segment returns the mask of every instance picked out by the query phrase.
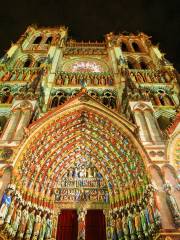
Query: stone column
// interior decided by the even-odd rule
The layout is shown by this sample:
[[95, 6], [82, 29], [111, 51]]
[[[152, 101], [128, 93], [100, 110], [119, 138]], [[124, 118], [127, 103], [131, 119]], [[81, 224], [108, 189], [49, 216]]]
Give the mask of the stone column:
[[151, 135], [152, 140], [155, 142], [161, 142], [162, 140], [159, 128], [158, 128], [155, 117], [154, 117], [152, 112], [150, 110], [146, 110], [145, 112], [144, 110], [144, 114], [148, 128]]
[[61, 215], [61, 209], [59, 212], [54, 214], [52, 218], [53, 225], [52, 230], [52, 240], [56, 240], [57, 230], [58, 224], [58, 220], [60, 213]]
[[112, 47], [110, 48], [109, 49], [109, 55], [111, 59], [113, 69], [114, 73], [118, 73], [117, 61], [116, 56], [114, 50], [114, 48]]
[[149, 132], [148, 129], [145, 118], [142, 111], [137, 111], [137, 109], [134, 113], [136, 122], [139, 128], [139, 133], [141, 141], [146, 142], [152, 142], [152, 140]]
[[14, 138], [12, 138], [16, 141], [20, 141], [23, 138], [24, 134], [24, 128], [27, 127], [28, 124], [30, 120], [31, 116], [31, 109], [27, 109], [29, 108], [25, 109], [22, 109], [21, 112], [21, 117], [19, 123], [16, 128], [16, 133], [15, 131]]
[[13, 136], [14, 133], [17, 127], [18, 121], [19, 123], [20, 115], [21, 115], [20, 108], [16, 108], [18, 109], [14, 109], [12, 110], [10, 120], [6, 123], [5, 130], [2, 134], [2, 135], [1, 139], [5, 141], [9, 141], [12, 140]]
[[87, 210], [85, 209], [78, 209], [78, 240], [85, 240], [85, 217], [87, 213]]

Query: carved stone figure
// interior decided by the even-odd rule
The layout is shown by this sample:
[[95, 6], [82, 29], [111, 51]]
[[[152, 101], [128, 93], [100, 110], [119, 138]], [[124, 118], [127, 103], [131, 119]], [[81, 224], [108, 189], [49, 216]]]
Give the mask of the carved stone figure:
[[45, 238], [43, 239], [47, 240], [51, 239], [52, 233], [52, 221], [51, 216], [50, 214], [47, 218], [47, 225], [46, 227]]
[[12, 198], [11, 197], [11, 193], [8, 189], [7, 193], [5, 192], [2, 198], [0, 210], [0, 225], [3, 224], [6, 217], [7, 216], [9, 207], [11, 203]]
[[32, 234], [35, 220], [35, 210], [33, 209], [29, 215], [28, 222], [27, 221], [27, 226], [25, 235], [25, 239], [28, 239], [26, 240], [30, 239]]
[[22, 212], [21, 219], [19, 226], [18, 232], [18, 236], [21, 240], [23, 238], [26, 228], [28, 220], [29, 214], [29, 208], [27, 205], [23, 210]]

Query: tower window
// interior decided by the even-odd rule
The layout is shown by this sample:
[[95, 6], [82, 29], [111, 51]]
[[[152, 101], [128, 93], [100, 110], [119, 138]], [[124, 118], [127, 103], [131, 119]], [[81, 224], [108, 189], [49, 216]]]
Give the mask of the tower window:
[[45, 44], [51, 44], [52, 40], [52, 36], [49, 36], [46, 41]]
[[25, 68], [30, 67], [31, 64], [31, 60], [29, 59], [27, 59], [24, 64], [24, 66]]
[[135, 52], [141, 52], [141, 51], [138, 44], [135, 42], [134, 43], [133, 41], [132, 46]]
[[141, 69], [148, 69], [148, 65], [144, 62], [140, 62]]
[[127, 52], [128, 50], [127, 46], [123, 41], [121, 44], [121, 50]]
[[134, 64], [129, 61], [128, 62], [128, 68], [130, 69], [134, 69]]
[[42, 36], [37, 36], [39, 37], [36, 37], [33, 43], [34, 44], [39, 44], [41, 42], [42, 38]]

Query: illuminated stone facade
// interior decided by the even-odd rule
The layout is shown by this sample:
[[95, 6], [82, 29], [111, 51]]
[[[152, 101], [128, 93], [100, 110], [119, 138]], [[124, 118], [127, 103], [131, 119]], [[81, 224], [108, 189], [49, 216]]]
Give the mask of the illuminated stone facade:
[[157, 46], [152, 45], [150, 38], [146, 34], [115, 35], [111, 33], [107, 34], [104, 42], [77, 42], [68, 38], [68, 32], [65, 27], [53, 28], [39, 28], [30, 25], [17, 43], [13, 44], [0, 61], [0, 125], [1, 129], [0, 144], [0, 193], [2, 200], [0, 211], [0, 239], [56, 239], [58, 224], [58, 217], [63, 209], [76, 209], [78, 214], [78, 240], [87, 239], [85, 217], [88, 210], [93, 209], [102, 210], [105, 218], [106, 226], [106, 239], [180, 239], [180, 210], [180, 188], [178, 174], [180, 167], [180, 146], [179, 75], [171, 63], [167, 61]]

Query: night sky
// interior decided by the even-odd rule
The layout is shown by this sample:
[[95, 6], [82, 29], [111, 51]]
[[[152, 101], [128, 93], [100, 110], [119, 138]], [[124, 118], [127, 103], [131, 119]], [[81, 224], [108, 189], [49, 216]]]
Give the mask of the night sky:
[[133, 1], [125, 0], [86, 0], [82, 1], [74, 0], [12, 0], [13, 1], [3, 0], [0, 6], [0, 55], [2, 56], [6, 50], [10, 47], [11, 42], [15, 42], [26, 29], [27, 26], [31, 24], [36, 24], [39, 26], [55, 26], [64, 25], [69, 27], [69, 37], [78, 40], [103, 40], [105, 34], [112, 31], [116, 33], [125, 32], [123, 31], [136, 33], [141, 31], [151, 36], [154, 44], [159, 43], [161, 51], [167, 54], [166, 58], [172, 62], [180, 72], [180, 16], [179, 12], [180, 8], [180, 0], [131, 0]]

